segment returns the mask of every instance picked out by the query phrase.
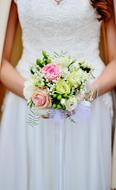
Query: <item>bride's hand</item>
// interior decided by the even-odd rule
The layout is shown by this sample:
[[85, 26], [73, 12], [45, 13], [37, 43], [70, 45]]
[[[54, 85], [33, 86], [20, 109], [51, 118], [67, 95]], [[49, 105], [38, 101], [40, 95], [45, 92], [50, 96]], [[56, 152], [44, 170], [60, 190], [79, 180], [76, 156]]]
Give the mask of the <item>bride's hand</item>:
[[11, 9], [9, 17], [8, 27], [6, 35], [6, 38], [5, 42], [3, 55], [2, 64], [0, 68], [0, 80], [8, 90], [12, 91], [12, 92], [21, 97], [23, 97], [24, 80], [22, 76], [17, 72], [10, 62], [11, 51], [13, 46], [15, 36], [17, 25], [18, 20], [17, 13], [16, 5], [13, 2], [11, 8]]
[[97, 82], [95, 82], [87, 84], [86, 89], [86, 91], [83, 97], [86, 101], [88, 101], [92, 102], [99, 96], [98, 87], [96, 83]]

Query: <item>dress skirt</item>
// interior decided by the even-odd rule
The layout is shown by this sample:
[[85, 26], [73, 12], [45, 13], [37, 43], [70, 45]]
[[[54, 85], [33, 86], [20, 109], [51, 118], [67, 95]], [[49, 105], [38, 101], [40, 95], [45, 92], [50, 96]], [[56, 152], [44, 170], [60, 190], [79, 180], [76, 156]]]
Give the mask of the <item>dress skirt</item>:
[[110, 190], [111, 181], [111, 131], [112, 117], [110, 111], [103, 100], [103, 96], [100, 97], [92, 103], [92, 110], [90, 118], [84, 123], [74, 123], [68, 119], [64, 118], [63, 122], [55, 122], [51, 119], [39, 119], [38, 124], [36, 127], [29, 126], [26, 120], [28, 112], [26, 101], [12, 93], [8, 93], [5, 99], [4, 111], [1, 123], [0, 134], [0, 190], [78, 190]]

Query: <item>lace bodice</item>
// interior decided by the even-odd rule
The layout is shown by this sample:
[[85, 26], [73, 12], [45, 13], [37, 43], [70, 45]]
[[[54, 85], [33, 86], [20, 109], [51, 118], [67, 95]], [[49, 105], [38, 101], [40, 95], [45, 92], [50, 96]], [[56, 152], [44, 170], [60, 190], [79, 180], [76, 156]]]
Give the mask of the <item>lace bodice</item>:
[[97, 14], [95, 10], [91, 5], [89, 0], [66, 0], [62, 1], [58, 6], [54, 0], [35, 0], [31, 1], [27, 0], [15, 0], [16, 4], [17, 4], [20, 23], [21, 23], [22, 31], [23, 51], [22, 56], [18, 64], [17, 69], [24, 77], [28, 77], [29, 71], [29, 67], [35, 60], [41, 54], [42, 50], [46, 50], [48, 54], [54, 51], [59, 53], [62, 51], [66, 52], [70, 55], [78, 59], [83, 59], [94, 66], [95, 69], [94, 74], [96, 77], [100, 75], [105, 66], [99, 55], [99, 47], [100, 31], [101, 23], [97, 19]]
[[[41, 52], [44, 48], [48, 53], [64, 51], [73, 56], [79, 59], [85, 59], [92, 64], [96, 62], [96, 57], [99, 58], [99, 39], [100, 27], [101, 23], [97, 21], [97, 16], [95, 11], [91, 5], [89, 0], [66, 0], [62, 1], [58, 6], [54, 0], [40, 0], [36, 1], [36, 0], [31, 1], [25, 0], [14, 0], [17, 1], [19, 17], [23, 33], [23, 52], [22, 59], [26, 61], [23, 65], [31, 64]], [[100, 69], [104, 66], [102, 65], [101, 60], [97, 61], [97, 66], [99, 65]]]

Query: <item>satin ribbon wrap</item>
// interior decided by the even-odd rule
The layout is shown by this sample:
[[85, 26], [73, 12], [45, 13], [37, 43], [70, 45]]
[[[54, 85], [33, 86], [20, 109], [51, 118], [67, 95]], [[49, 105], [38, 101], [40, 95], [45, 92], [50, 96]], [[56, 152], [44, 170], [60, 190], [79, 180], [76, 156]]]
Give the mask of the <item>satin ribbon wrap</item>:
[[72, 111], [68, 111], [59, 109], [45, 108], [47, 109], [39, 109], [35, 107], [30, 108], [26, 108], [28, 109], [27, 112], [28, 113], [27, 116], [26, 121], [28, 125], [28, 126], [35, 127], [39, 126], [39, 121], [42, 119], [52, 119], [52, 121], [54, 124], [55, 125], [63, 126], [64, 124], [64, 120], [70, 120], [68, 121], [72, 123], [71, 125], [73, 126], [73, 124], [75, 125], [82, 126], [86, 125], [89, 120], [91, 116], [92, 104], [95, 104], [87, 101], [84, 101], [77, 105], [76, 109]]
[[63, 125], [64, 123], [64, 118], [65, 116], [67, 120], [68, 118], [70, 122], [71, 121], [73, 124], [74, 125], [83, 126], [85, 125], [88, 120], [89, 122], [89, 120], [91, 116], [91, 104], [88, 102], [82, 102], [82, 103], [78, 105], [76, 109], [71, 114], [67, 112], [67, 114], [63, 113], [62, 113], [58, 110], [56, 110], [56, 114], [54, 116], [54, 122], [59, 125]]

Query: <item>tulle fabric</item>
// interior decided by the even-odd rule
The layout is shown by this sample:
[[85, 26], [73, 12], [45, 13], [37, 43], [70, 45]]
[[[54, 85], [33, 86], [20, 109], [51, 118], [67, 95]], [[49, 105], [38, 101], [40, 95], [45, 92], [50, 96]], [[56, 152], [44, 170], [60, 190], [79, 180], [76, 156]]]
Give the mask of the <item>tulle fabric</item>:
[[73, 125], [70, 120], [64, 120], [64, 124], [56, 123], [49, 119], [40, 119], [38, 122], [38, 126], [34, 127], [30, 127], [26, 125], [27, 111], [26, 113], [27, 108], [26, 101], [11, 93], [6, 97], [5, 104], [6, 102], [6, 107], [3, 118], [2, 118], [0, 138], [0, 150], [1, 154], [0, 159], [0, 179], [0, 189], [9, 190], [38, 190], [39, 187], [42, 190], [71, 190], [69, 189], [78, 190], [76, 189], [83, 190], [110, 190], [110, 177], [111, 145], [111, 118], [110, 113], [101, 98], [95, 101], [92, 106], [92, 112], [91, 119], [86, 120], [86, 125], [78, 123]]

